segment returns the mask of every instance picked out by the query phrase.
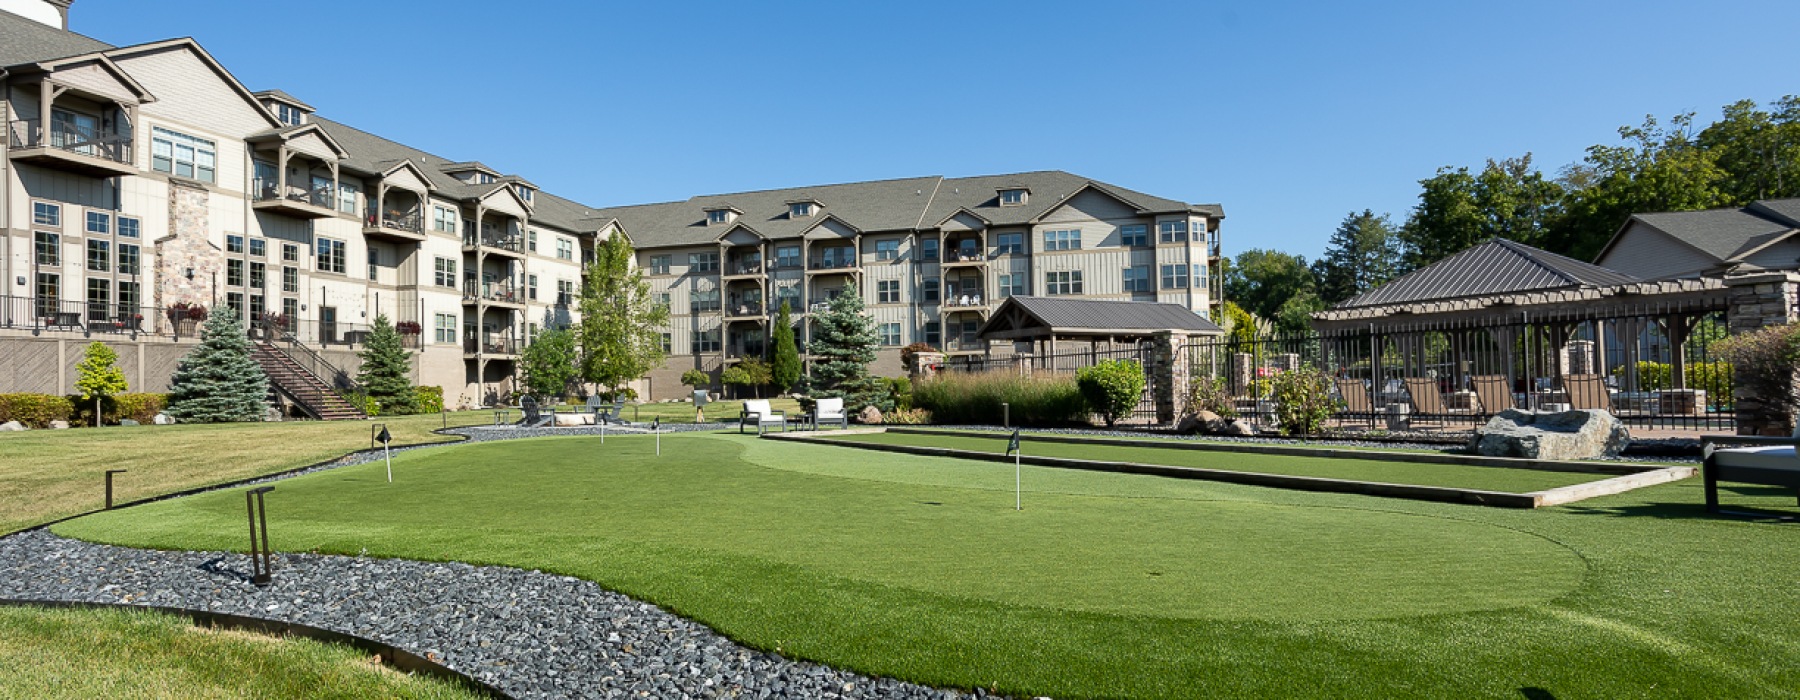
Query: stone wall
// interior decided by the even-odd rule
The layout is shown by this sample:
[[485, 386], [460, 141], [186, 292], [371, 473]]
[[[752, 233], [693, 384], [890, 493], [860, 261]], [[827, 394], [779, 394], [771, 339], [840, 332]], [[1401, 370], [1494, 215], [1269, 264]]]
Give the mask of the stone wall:
[[157, 281], [154, 303], [163, 310], [179, 302], [211, 307], [216, 296], [215, 279], [222, 273], [223, 259], [222, 250], [211, 241], [209, 229], [209, 192], [205, 189], [171, 180], [169, 188], [170, 235], [155, 242]]
[[[1729, 331], [1734, 335], [1772, 326], [1800, 321], [1800, 274], [1789, 272], [1764, 272], [1751, 274], [1727, 276], [1726, 281], [1731, 293], [1728, 315]], [[1781, 408], [1769, 405], [1746, 386], [1745, 378], [1739, 375], [1736, 379], [1735, 398], [1738, 433], [1742, 435], [1789, 435], [1795, 418]]]

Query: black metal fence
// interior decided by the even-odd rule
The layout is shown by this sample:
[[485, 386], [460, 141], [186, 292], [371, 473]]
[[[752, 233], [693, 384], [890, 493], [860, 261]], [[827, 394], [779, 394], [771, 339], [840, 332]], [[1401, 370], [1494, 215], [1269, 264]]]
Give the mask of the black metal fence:
[[1450, 322], [1267, 336], [1251, 339], [1213, 338], [1190, 341], [1182, 350], [1192, 383], [1215, 382], [1240, 416], [1264, 427], [1273, 427], [1275, 408], [1270, 389], [1278, 375], [1303, 367], [1317, 368], [1331, 379], [1331, 394], [1339, 409], [1333, 426], [1342, 429], [1472, 430], [1504, 408], [1533, 410], [1606, 409], [1634, 429], [1731, 432], [1736, 425], [1731, 366], [1714, 356], [1714, 345], [1728, 334], [1723, 312], [1700, 309], [1647, 310], [1633, 315], [1588, 316], [1577, 314], [1518, 316], [1516, 322]]

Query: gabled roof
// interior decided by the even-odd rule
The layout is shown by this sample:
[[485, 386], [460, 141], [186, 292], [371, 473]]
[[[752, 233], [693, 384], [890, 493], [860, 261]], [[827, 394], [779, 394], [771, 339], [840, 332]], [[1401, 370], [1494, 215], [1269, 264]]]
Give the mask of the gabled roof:
[[254, 92], [253, 97], [271, 99], [289, 104], [308, 112], [314, 111], [313, 107], [303, 102], [289, 94], [279, 89], [272, 89]]
[[221, 63], [192, 38], [179, 38], [114, 48], [105, 52], [108, 57], [115, 57], [146, 53], [174, 47], [181, 47], [190, 50], [234, 92], [238, 95], [262, 117], [271, 128], [279, 128], [285, 126], [272, 111], [265, 106]]
[[1635, 277], [1505, 239], [1491, 239], [1382, 285], [1337, 305], [1336, 309], [1405, 304], [1530, 291], [1609, 286], [1637, 282]]
[[340, 159], [349, 153], [326, 131], [317, 124], [310, 122], [302, 125], [286, 125], [256, 133], [246, 138], [248, 142], [257, 143], [271, 141], [281, 141], [285, 142], [306, 134], [315, 134], [330, 147], [331, 147]]
[[985, 339], [991, 333], [1014, 337], [1072, 335], [1095, 336], [1147, 336], [1156, 332], [1173, 330], [1204, 334], [1222, 334], [1223, 329], [1186, 307], [1170, 303], [1025, 296], [1012, 296], [1000, 305], [977, 333]]
[[1800, 198], [1793, 199], [1761, 200], [1743, 208], [1633, 214], [1595, 258], [1603, 259], [1621, 239], [1625, 231], [1635, 223], [1640, 223], [1669, 235], [1721, 263], [1735, 262], [1793, 233], [1800, 225]]
[[0, 66], [8, 67], [107, 50], [113, 46], [76, 33], [53, 27], [0, 9]]

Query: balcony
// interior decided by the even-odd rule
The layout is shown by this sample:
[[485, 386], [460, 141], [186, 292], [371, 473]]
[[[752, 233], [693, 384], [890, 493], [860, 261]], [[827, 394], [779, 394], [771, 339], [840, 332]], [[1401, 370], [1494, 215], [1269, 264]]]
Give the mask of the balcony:
[[809, 261], [807, 270], [808, 274], [823, 273], [827, 274], [838, 273], [854, 273], [858, 267], [858, 262], [853, 254], [842, 256], [829, 256], [813, 258]]
[[523, 307], [526, 303], [523, 291], [508, 284], [496, 282], [482, 282], [466, 281], [463, 290], [463, 301], [464, 305], [487, 304], [502, 304]]
[[959, 295], [948, 295], [939, 303], [948, 313], [957, 310], [976, 310], [985, 311], [991, 303], [979, 294], [961, 294]]
[[943, 259], [940, 265], [944, 267], [984, 265], [988, 263], [989, 257], [984, 252], [978, 249], [953, 249], [944, 251]]
[[464, 342], [464, 354], [469, 355], [486, 355], [515, 356], [519, 354], [519, 344], [513, 338], [492, 338], [482, 339], [466, 338]]
[[489, 252], [500, 252], [523, 257], [525, 248], [523, 236], [495, 227], [483, 226], [479, 235], [465, 231], [463, 243], [463, 252], [474, 252], [478, 250], [485, 250]]
[[406, 242], [420, 242], [425, 240], [423, 213], [416, 212], [410, 213], [389, 212], [381, 215], [373, 211], [368, 211], [365, 216], [363, 231], [364, 235]]
[[765, 357], [766, 346], [762, 343], [746, 342], [729, 347], [726, 351], [726, 362], [730, 363], [747, 359], [760, 359]]
[[749, 261], [751, 262], [738, 263], [727, 265], [722, 272], [722, 277], [727, 280], [742, 278], [755, 278], [763, 275], [764, 269], [761, 261]]
[[764, 320], [764, 306], [759, 300], [750, 302], [741, 302], [730, 305], [725, 309], [725, 317], [727, 321], [744, 320]]
[[10, 160], [93, 177], [111, 177], [135, 174], [138, 170], [133, 162], [132, 139], [130, 134], [115, 134], [69, 124], [53, 124], [49, 131], [43, 128], [40, 119], [26, 119], [9, 122]]
[[943, 351], [947, 353], [962, 353], [985, 352], [989, 349], [988, 342], [970, 337], [966, 338], [953, 338], [946, 340], [943, 344]]
[[253, 209], [304, 219], [319, 219], [336, 216], [334, 187], [328, 183], [323, 183], [309, 187], [291, 183], [284, 187], [278, 181], [258, 179], [253, 184]]

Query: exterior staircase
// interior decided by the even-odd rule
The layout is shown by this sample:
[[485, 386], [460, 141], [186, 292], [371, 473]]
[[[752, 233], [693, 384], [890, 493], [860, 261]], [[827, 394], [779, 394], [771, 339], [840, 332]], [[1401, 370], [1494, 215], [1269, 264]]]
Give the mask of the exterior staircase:
[[360, 420], [368, 418], [363, 411], [346, 399], [314, 370], [321, 369], [335, 375], [337, 371], [308, 349], [300, 345], [295, 351], [310, 360], [316, 369], [310, 369], [293, 355], [269, 340], [257, 340], [252, 343], [252, 354], [270, 380], [271, 390], [285, 397], [310, 417], [321, 420]]

